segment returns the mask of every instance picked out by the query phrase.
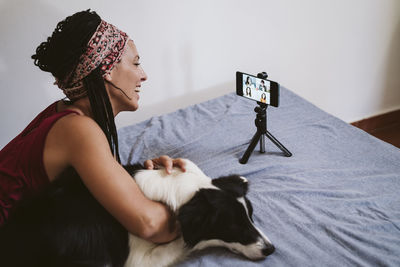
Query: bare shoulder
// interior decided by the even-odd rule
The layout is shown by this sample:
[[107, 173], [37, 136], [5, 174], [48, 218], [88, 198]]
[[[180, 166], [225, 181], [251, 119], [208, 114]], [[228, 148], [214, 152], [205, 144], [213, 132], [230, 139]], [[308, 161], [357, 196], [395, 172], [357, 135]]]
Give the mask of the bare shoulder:
[[68, 131], [86, 131], [101, 130], [97, 123], [91, 118], [87, 116], [83, 115], [74, 114], [70, 114], [60, 119], [57, 123], [57, 127], [63, 130]]
[[54, 126], [54, 127], [58, 134], [62, 135], [66, 138], [73, 137], [77, 137], [84, 138], [87, 136], [93, 137], [93, 135], [105, 135], [97, 123], [91, 118], [87, 116], [74, 114], [70, 114], [60, 119]]
[[70, 114], [60, 119], [53, 127], [52, 131], [53, 137], [55, 137], [63, 148], [71, 153], [81, 150], [96, 147], [99, 149], [106, 149], [109, 151], [108, 147], [108, 142], [105, 135], [100, 127], [92, 118], [82, 115]]
[[43, 154], [43, 161], [46, 172], [50, 180], [55, 179], [59, 173], [67, 167], [72, 165], [76, 168], [75, 163], [83, 158], [91, 158], [96, 153], [98, 158], [102, 156], [108, 158], [112, 157], [107, 140], [104, 133], [95, 121], [89, 117], [83, 115], [69, 114], [59, 119], [50, 130], [46, 138]]

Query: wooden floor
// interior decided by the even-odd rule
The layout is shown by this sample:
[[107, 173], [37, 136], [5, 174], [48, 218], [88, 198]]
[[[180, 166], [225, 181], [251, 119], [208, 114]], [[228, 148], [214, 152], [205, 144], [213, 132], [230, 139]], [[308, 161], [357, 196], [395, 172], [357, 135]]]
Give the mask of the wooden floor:
[[397, 147], [400, 148], [400, 124], [396, 125], [395, 125], [380, 129], [378, 129], [370, 133], [371, 134], [376, 137]]
[[397, 147], [400, 148], [400, 110], [392, 112], [355, 122], [351, 123], [353, 125], [367, 132], [376, 137]]

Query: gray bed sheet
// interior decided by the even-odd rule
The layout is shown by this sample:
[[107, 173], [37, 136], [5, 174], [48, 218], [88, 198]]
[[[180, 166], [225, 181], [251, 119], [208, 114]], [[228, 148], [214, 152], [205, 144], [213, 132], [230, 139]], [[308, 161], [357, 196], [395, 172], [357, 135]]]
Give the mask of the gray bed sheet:
[[196, 253], [178, 266], [394, 266], [400, 266], [400, 149], [377, 139], [366, 133], [321, 110], [289, 90], [281, 87], [281, 107], [268, 107], [268, 130], [294, 154], [289, 159], [272, 143], [266, 138], [266, 153], [261, 154], [258, 145], [245, 166], [237, 162], [243, 154], [256, 130], [254, 122], [256, 102], [237, 96], [232, 93], [130, 126], [119, 129], [120, 152], [123, 163], [136, 163], [165, 154], [173, 158], [181, 157], [191, 159], [209, 176], [214, 178], [229, 174], [237, 173], [247, 177], [250, 183], [248, 197], [254, 205], [254, 221], [266, 234], [276, 247], [276, 252], [263, 261], [253, 262], [222, 249], [212, 248]]

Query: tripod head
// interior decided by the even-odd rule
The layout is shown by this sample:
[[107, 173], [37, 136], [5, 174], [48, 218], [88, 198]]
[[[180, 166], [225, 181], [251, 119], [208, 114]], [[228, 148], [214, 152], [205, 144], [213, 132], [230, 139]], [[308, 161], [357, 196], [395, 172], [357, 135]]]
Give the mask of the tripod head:
[[268, 78], [268, 74], [265, 72], [261, 72], [257, 74], [257, 78], [263, 79], [267, 79]]
[[260, 105], [256, 107], [255, 106], [254, 111], [257, 113], [265, 112], [266, 108], [267, 110], [268, 104], [260, 102], [256, 102]]

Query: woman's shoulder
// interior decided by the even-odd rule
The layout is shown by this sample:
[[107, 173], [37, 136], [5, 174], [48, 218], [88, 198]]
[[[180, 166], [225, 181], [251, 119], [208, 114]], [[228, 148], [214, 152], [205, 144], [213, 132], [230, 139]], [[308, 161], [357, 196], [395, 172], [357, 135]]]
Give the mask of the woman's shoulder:
[[70, 164], [73, 158], [78, 158], [82, 155], [86, 155], [92, 151], [109, 151], [109, 147], [107, 139], [104, 133], [98, 124], [91, 118], [87, 116], [71, 113], [60, 119], [53, 127], [49, 133], [48, 142], [49, 147], [55, 147], [59, 151], [63, 151], [63, 156]]
[[53, 140], [58, 144], [58, 147], [69, 150], [74, 150], [79, 149], [83, 147], [97, 145], [108, 145], [106, 137], [104, 133], [98, 124], [91, 118], [85, 115], [81, 115], [76, 113], [69, 113], [58, 120], [54, 125], [49, 133], [48, 139]]
[[63, 135], [67, 138], [72, 137], [84, 137], [84, 135], [103, 134], [103, 132], [98, 124], [91, 118], [87, 116], [76, 113], [69, 113], [59, 120], [54, 126], [54, 130], [61, 135]]
[[84, 114], [79, 108], [63, 103], [63, 101], [57, 101], [56, 106], [57, 114], [66, 113], [57, 123], [55, 126], [60, 129], [64, 132], [70, 133], [77, 132], [78, 134], [82, 131], [87, 132], [85, 131], [91, 132], [101, 130], [97, 123], [90, 117]]
[[47, 164], [49, 176], [54, 178], [61, 170], [67, 166], [75, 166], [77, 160], [83, 160], [93, 156], [100, 157], [106, 154], [105, 152], [110, 151], [107, 139], [99, 125], [90, 117], [73, 112], [72, 112], [61, 117], [53, 126], [50, 130], [47, 136], [44, 149], [44, 163]]

